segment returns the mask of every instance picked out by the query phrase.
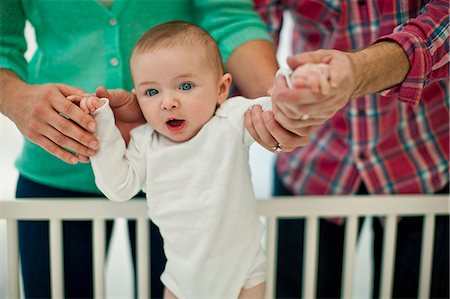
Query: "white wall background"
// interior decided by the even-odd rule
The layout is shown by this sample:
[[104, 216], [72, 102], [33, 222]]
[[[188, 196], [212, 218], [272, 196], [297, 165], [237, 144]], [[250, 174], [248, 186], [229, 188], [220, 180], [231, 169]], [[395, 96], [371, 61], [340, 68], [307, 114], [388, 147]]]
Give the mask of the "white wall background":
[[[117, 219], [106, 265], [106, 281], [107, 285], [106, 292], [107, 298], [132, 298], [132, 274], [126, 229], [125, 219]], [[14, 166], [14, 161], [19, 154], [23, 142], [20, 133], [12, 122], [0, 113], [0, 190], [0, 199], [14, 199], [15, 187], [18, 174]], [[255, 191], [258, 198], [267, 198], [271, 195], [272, 168], [274, 155], [255, 144], [250, 150], [250, 164], [252, 169]], [[371, 270], [369, 259], [369, 249], [371, 238], [366, 222], [357, 255], [355, 274], [356, 281], [353, 294], [355, 298], [369, 298]], [[0, 220], [0, 298], [7, 298], [6, 241], [5, 221]], [[285, 61], [290, 52], [288, 44], [290, 36], [289, 29], [292, 25], [290, 17], [288, 17], [283, 31], [278, 59], [281, 66], [286, 66]], [[29, 59], [36, 48], [32, 27], [26, 26], [26, 32], [29, 47], [26, 56]]]

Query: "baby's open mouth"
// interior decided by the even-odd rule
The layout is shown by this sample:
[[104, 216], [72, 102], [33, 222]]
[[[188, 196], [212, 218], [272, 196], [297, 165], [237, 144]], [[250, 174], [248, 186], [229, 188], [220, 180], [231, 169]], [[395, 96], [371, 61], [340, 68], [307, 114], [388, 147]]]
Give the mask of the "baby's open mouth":
[[184, 127], [185, 121], [185, 120], [174, 119], [166, 121], [166, 124], [169, 129], [169, 130], [176, 131], [180, 130]]

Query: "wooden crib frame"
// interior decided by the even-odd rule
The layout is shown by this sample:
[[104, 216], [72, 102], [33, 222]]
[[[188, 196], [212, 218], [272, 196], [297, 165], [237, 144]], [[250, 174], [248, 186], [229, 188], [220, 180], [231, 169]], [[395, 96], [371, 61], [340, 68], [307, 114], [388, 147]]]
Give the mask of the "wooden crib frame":
[[[345, 217], [346, 223], [342, 288], [342, 298], [351, 298], [354, 263], [358, 225], [358, 218], [362, 216], [385, 216], [386, 233], [384, 238], [380, 298], [391, 298], [396, 242], [397, 216], [424, 216], [419, 288], [419, 298], [429, 297], [434, 237], [435, 216], [450, 214], [449, 197], [432, 195], [392, 195], [390, 196], [340, 196], [280, 197], [275, 200], [259, 200], [257, 204], [259, 214], [266, 219], [267, 284], [266, 298], [275, 298], [274, 284], [276, 272], [276, 259], [277, 219], [305, 218], [305, 238], [304, 247], [303, 291], [302, 298], [315, 298], [318, 251], [318, 233], [319, 219], [325, 217]], [[105, 220], [124, 218], [137, 220], [137, 261], [136, 278], [139, 298], [149, 298], [149, 243], [149, 231], [146, 201], [129, 201], [125, 203], [117, 203], [102, 199], [70, 199], [52, 200], [0, 200], [0, 219], [7, 219], [7, 248], [10, 298], [19, 298], [19, 262], [17, 224], [17, 220], [49, 220], [50, 240], [51, 286], [52, 298], [63, 298], [63, 291], [62, 220], [93, 220], [93, 240], [94, 294], [95, 298], [105, 298], [105, 241]]]

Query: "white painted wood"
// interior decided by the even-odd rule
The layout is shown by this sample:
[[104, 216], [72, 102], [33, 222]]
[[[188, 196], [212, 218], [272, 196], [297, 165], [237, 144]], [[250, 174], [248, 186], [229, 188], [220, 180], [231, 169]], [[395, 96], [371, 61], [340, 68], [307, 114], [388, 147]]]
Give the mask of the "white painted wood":
[[62, 221], [59, 219], [51, 219], [49, 224], [50, 242], [50, 265], [51, 287], [51, 294], [52, 298], [63, 298], [64, 292], [64, 288], [63, 284], [64, 280], [63, 267], [63, 258], [62, 235]]
[[266, 240], [267, 269], [266, 294], [266, 299], [275, 298], [275, 285], [277, 269], [276, 262], [277, 264], [276, 256], [277, 252], [276, 251], [277, 229], [276, 220], [274, 217], [267, 217], [266, 220], [267, 225]]
[[94, 298], [101, 299], [105, 298], [105, 244], [106, 240], [105, 235], [105, 219], [94, 219], [93, 224], [93, 251], [94, 255], [93, 260], [94, 286]]
[[[449, 215], [449, 202], [447, 195], [380, 195], [378, 196], [318, 196], [298, 197], [279, 197], [275, 199], [257, 201], [257, 208], [260, 215], [287, 218], [298, 218], [316, 215], [323, 217], [344, 217], [353, 215], [370, 216], [381, 216], [391, 214], [400, 214], [404, 216], [414, 216], [432, 213], [439, 215]], [[112, 202], [102, 199], [82, 199], [47, 200], [37, 199], [16, 201], [5, 199], [0, 201], [0, 219], [14, 219], [43, 220], [58, 217], [65, 220], [76, 219], [87, 219], [132, 218], [147, 217], [147, 210], [145, 201], [129, 201], [125, 203]]]
[[[382, 298], [391, 296], [395, 250], [397, 217], [426, 215], [421, 266], [420, 297], [428, 297], [433, 247], [434, 215], [450, 215], [448, 196], [444, 195], [417, 195], [413, 196], [390, 195], [386, 196], [335, 196], [289, 197], [257, 201], [257, 208], [260, 215], [267, 218], [267, 239], [268, 264], [267, 297], [272, 298], [275, 293], [276, 257], [276, 242], [277, 238], [276, 227], [277, 219], [306, 218], [303, 294], [305, 298], [315, 297], [318, 255], [318, 219], [326, 217], [347, 217], [343, 287], [343, 296], [348, 298], [351, 291], [357, 231], [357, 218], [361, 216], [386, 217], [385, 228], [385, 237], [382, 270], [381, 293]], [[117, 203], [95, 198], [89, 200], [83, 199], [46, 200], [38, 199], [24, 200], [4, 199], [0, 200], [0, 219], [7, 219], [10, 298], [19, 297], [17, 220], [50, 220], [50, 242], [52, 298], [63, 298], [64, 290], [63, 281], [62, 220], [81, 220], [92, 219], [94, 223], [95, 296], [101, 298], [104, 294], [104, 256], [105, 248], [104, 221], [108, 219], [121, 218], [138, 219], [137, 246], [138, 250], [137, 264], [138, 298], [148, 298], [150, 277], [148, 253], [149, 247], [149, 230], [145, 201], [129, 201], [125, 203]]]
[[10, 274], [9, 277], [9, 297], [13, 299], [20, 299], [19, 276], [19, 261], [18, 238], [18, 225], [16, 220], [7, 220], [7, 246], [8, 266], [8, 270]]
[[149, 225], [149, 221], [147, 217], [142, 217], [137, 219], [137, 234], [136, 232], [137, 240], [137, 258], [136, 262], [137, 274], [137, 288], [138, 298], [150, 298], [149, 293], [150, 295], [149, 288], [151, 271], [150, 270], [149, 252], [150, 232]]
[[303, 276], [303, 298], [315, 298], [316, 296], [317, 265], [318, 259], [318, 233], [319, 219], [315, 216], [308, 216], [305, 220], [305, 231], [304, 252], [303, 263], [304, 267]]
[[392, 298], [393, 273], [394, 269], [395, 253], [396, 244], [397, 228], [397, 215], [390, 214], [385, 220], [385, 224], [383, 245], [382, 260], [381, 277], [380, 290], [381, 298]]
[[421, 260], [419, 284], [419, 298], [430, 298], [429, 294], [430, 290], [432, 265], [434, 245], [435, 216], [432, 214], [427, 214], [424, 218], [423, 234], [422, 239]]
[[352, 294], [352, 285], [355, 258], [356, 254], [356, 243], [358, 227], [358, 216], [351, 216], [346, 219], [344, 253], [342, 279], [343, 277], [342, 292], [342, 298], [350, 298]]

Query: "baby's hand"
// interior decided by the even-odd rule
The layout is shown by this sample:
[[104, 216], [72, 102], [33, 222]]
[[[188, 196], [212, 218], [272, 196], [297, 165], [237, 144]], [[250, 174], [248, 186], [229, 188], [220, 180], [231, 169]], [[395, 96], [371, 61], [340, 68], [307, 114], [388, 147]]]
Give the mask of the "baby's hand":
[[294, 87], [302, 88], [306, 87], [310, 88], [312, 92], [317, 94], [320, 93], [323, 95], [329, 95], [331, 87], [329, 67], [328, 64], [323, 63], [315, 64], [311, 63], [307, 63], [298, 67], [292, 72], [291, 77], [291, 81]]
[[68, 96], [67, 99], [75, 103], [78, 103], [81, 109], [85, 112], [91, 114], [101, 107], [105, 104], [105, 101], [97, 97], [92, 95], [87, 96], [83, 96], [71, 95], [73, 96]]

